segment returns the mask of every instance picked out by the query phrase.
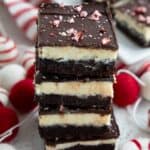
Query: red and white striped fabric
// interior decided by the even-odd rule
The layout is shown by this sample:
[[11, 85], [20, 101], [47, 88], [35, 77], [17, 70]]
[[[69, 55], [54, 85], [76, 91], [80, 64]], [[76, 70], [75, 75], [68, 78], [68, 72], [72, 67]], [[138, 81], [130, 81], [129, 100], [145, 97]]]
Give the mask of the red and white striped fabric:
[[43, 2], [52, 2], [54, 0], [26, 0], [24, 1], [29, 2], [33, 4], [34, 5], [38, 6], [39, 5]]
[[34, 7], [32, 4], [25, 2], [22, 0], [3, 0], [5, 7], [6, 5], [10, 14], [14, 19], [15, 20], [18, 27], [21, 28], [21, 29], [25, 34], [27, 38], [33, 41], [35, 40], [37, 33], [37, 26], [36, 22], [38, 14], [38, 8]]
[[35, 51], [31, 50], [28, 50], [24, 52], [23, 58], [21, 58], [21, 62], [20, 62], [23, 67], [27, 70], [35, 63]]
[[140, 138], [138, 139], [133, 139], [125, 144], [124, 146], [123, 144], [122, 150], [150, 150], [150, 139], [146, 138]]
[[0, 36], [0, 67], [1, 67], [5, 65], [13, 62], [16, 61], [16, 60], [18, 56], [18, 51], [16, 47], [16, 45], [13, 40], [12, 40], [9, 38], [3, 37], [5, 36]]

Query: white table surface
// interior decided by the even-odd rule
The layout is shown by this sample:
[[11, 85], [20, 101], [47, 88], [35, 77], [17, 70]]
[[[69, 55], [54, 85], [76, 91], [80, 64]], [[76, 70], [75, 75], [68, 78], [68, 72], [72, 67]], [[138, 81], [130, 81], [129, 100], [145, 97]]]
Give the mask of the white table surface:
[[[18, 150], [43, 150], [43, 143], [39, 136], [38, 131], [37, 121], [37, 117], [36, 117], [25, 124], [21, 127], [18, 136], [12, 142], [12, 143], [16, 148]], [[121, 147], [123, 143], [132, 138], [139, 137], [145, 137], [150, 138], [150, 134], [147, 133], [142, 131], [137, 127], [135, 125], [132, 121], [132, 119], [127, 112], [126, 109], [122, 109], [115, 106], [114, 109], [118, 124], [119, 124], [120, 131], [121, 133], [118, 150], [121, 150]], [[131, 41], [118, 31], [117, 32], [117, 36], [119, 40], [119, 44], [121, 48], [119, 54], [120, 56], [125, 62], [130, 64], [142, 59], [146, 56], [147, 57], [149, 57], [150, 49], [143, 49], [139, 51], [138, 49], [136, 52], [136, 48], [141, 49], [140, 47], [132, 43]], [[14, 39], [19, 46], [21, 45], [29, 47], [34, 45], [26, 39], [23, 35], [17, 28], [15, 24], [16, 23], [13, 23], [12, 19], [4, 8], [0, 6], [0, 23], [4, 25], [5, 27], [5, 31], [7, 31], [7, 35], [8, 35]], [[150, 108], [150, 103], [144, 101], [143, 103], [142, 112], [145, 111], [149, 108]], [[142, 116], [144, 116], [143, 113], [138, 113]], [[145, 56], [140, 57], [139, 58], [139, 54], [141, 56], [142, 54]], [[129, 46], [127, 47], [126, 47], [122, 45], [127, 45], [126, 44]], [[127, 43], [131, 43], [129, 45]], [[133, 60], [133, 58], [137, 58]], [[132, 48], [129, 47], [130, 45]]]

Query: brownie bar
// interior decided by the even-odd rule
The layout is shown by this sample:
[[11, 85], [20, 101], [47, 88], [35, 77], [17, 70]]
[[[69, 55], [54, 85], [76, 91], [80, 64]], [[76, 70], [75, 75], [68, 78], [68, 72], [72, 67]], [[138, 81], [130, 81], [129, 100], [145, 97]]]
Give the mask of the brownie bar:
[[118, 47], [112, 25], [111, 14], [105, 2], [100, 4], [95, 2], [90, 5], [86, 3], [78, 6], [61, 6], [57, 4], [42, 4], [40, 8], [39, 18], [38, 23], [38, 35], [36, 47], [37, 47], [37, 53], [36, 70], [41, 72], [43, 75], [47, 76], [50, 74], [57, 74], [64, 76], [85, 77], [89, 76], [90, 78], [94, 76], [98, 78], [112, 78], [112, 74], [114, 74], [114, 65], [117, 55], [117, 51]]
[[126, 34], [130, 36], [132, 38], [139, 44], [143, 46], [150, 46], [150, 9], [150, 5], [149, 0], [134, 0], [121, 6], [116, 8], [115, 11], [116, 16], [115, 17], [117, 22], [117, 26]]
[[[111, 125], [95, 126], [95, 122], [93, 122], [90, 126], [89, 122], [87, 125], [78, 126], [80, 125], [67, 125], [61, 124], [61, 127], [60, 125], [46, 126], [39, 126], [40, 135], [46, 140], [56, 143], [66, 142], [70, 142], [79, 140], [88, 141], [86, 140], [101, 139], [107, 139], [118, 138], [119, 134], [119, 131], [114, 118], [112, 118], [111, 121]], [[78, 122], [77, 118], [75, 116], [76, 121]], [[91, 119], [91, 123], [93, 121], [92, 119], [94, 118], [91, 118]], [[91, 117], [91, 116], [89, 112], [89, 117]], [[82, 117], [84, 117], [83, 115]]]

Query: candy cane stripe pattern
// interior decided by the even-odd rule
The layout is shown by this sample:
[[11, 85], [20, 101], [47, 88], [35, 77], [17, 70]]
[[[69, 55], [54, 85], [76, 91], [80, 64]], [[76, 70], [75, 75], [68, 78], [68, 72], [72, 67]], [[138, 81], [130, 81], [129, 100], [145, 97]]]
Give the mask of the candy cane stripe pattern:
[[7, 106], [9, 102], [8, 99], [8, 91], [0, 87], [0, 102], [5, 106]]
[[150, 139], [144, 138], [141, 138], [137, 139], [133, 139], [125, 144], [124, 146], [123, 144], [123, 148], [120, 150], [150, 150]]
[[30, 50], [26, 50], [28, 51], [25, 51], [23, 58], [21, 60], [21, 64], [27, 71], [35, 62], [35, 51]]
[[37, 32], [37, 27], [36, 22], [38, 14], [38, 8], [34, 7], [32, 4], [25, 2], [22, 0], [4, 0], [4, 4], [7, 6], [8, 10], [11, 15], [15, 20], [17, 25], [18, 25], [18, 27], [22, 29], [22, 30], [25, 34], [27, 38], [33, 41], [35, 40]]
[[13, 40], [10, 39], [2, 36], [0, 36], [0, 67], [1, 67], [9, 63], [11, 63], [15, 61], [17, 59], [18, 55], [18, 51], [16, 47], [16, 45]]

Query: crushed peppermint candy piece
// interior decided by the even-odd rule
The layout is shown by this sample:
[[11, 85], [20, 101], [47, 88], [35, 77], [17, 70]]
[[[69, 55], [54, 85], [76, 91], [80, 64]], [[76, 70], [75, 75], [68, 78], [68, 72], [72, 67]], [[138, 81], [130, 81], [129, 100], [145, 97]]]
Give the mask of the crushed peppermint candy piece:
[[150, 24], [150, 16], [147, 16], [146, 18], [146, 22], [149, 26]]
[[67, 33], [65, 32], [59, 32], [59, 35], [63, 36], [67, 36]]
[[80, 14], [81, 17], [87, 17], [88, 16], [88, 12], [86, 11], [81, 11]]
[[79, 42], [80, 39], [83, 39], [83, 32], [78, 32], [74, 33], [74, 34], [72, 38], [72, 40], [76, 40], [74, 41]]
[[139, 15], [138, 17], [138, 21], [142, 22], [146, 22], [146, 17], [142, 16], [144, 15]]
[[111, 42], [110, 38], [105, 37], [105, 38], [102, 39], [102, 44], [105, 45], [106, 45]]
[[143, 6], [139, 6], [135, 8], [134, 11], [138, 14], [145, 14], [147, 12], [147, 8]]
[[98, 10], [95, 10], [91, 16], [88, 18], [92, 20], [98, 21], [102, 15]]
[[51, 32], [49, 35], [51, 36], [55, 36], [55, 34]]
[[58, 5], [62, 8], [64, 8], [64, 3], [61, 3]]
[[55, 20], [54, 19], [53, 24], [55, 27], [59, 27], [60, 21], [61, 20]]
[[63, 20], [63, 16], [59, 16], [59, 20], [62, 21]]
[[73, 29], [75, 28], [71, 28], [66, 31], [68, 34], [70, 36], [78, 32], [76, 31], [78, 30]]
[[82, 8], [82, 5], [80, 5], [74, 8], [77, 12], [81, 12]]
[[135, 17], [134, 16], [137, 14], [135, 12], [131, 11], [131, 16]]
[[69, 24], [70, 23], [74, 23], [75, 22], [74, 18], [69, 18], [71, 19], [68, 19]]
[[100, 33], [105, 33], [106, 31], [104, 27], [103, 26], [100, 30]]
[[64, 106], [62, 105], [60, 105], [59, 112], [63, 113], [64, 111]]

